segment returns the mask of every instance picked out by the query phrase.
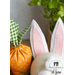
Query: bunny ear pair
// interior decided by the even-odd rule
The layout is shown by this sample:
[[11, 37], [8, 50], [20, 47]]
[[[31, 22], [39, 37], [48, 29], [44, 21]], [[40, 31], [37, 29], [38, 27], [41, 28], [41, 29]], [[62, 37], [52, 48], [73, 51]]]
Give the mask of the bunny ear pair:
[[[33, 20], [32, 23], [30, 34], [30, 41], [33, 54], [33, 56], [34, 58], [41, 54], [49, 52], [45, 38], [45, 37], [41, 29], [35, 20]], [[64, 29], [63, 31], [64, 27], [63, 29], [63, 23], [61, 19], [59, 18], [55, 26], [52, 36], [51, 41], [51, 45], [50, 52], [52, 52], [58, 54], [58, 55], [63, 56], [63, 49], [64, 35]]]

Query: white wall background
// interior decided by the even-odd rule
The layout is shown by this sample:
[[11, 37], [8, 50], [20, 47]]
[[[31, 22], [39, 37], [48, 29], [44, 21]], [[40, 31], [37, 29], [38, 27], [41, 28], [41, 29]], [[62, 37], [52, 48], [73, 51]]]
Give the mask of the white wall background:
[[[47, 36], [47, 31], [48, 33], [47, 26], [47, 25], [45, 21], [43, 16], [42, 15], [35, 6], [29, 6], [28, 3], [32, 0], [10, 0], [10, 19], [12, 19], [17, 23], [19, 24], [19, 32], [20, 32], [26, 27], [29, 25], [30, 25], [30, 24], [33, 18], [34, 19], [37, 21], [41, 28], [46, 38]], [[23, 39], [29, 39], [30, 35], [29, 30], [23, 37]], [[41, 7], [40, 7], [41, 9], [43, 8]]]

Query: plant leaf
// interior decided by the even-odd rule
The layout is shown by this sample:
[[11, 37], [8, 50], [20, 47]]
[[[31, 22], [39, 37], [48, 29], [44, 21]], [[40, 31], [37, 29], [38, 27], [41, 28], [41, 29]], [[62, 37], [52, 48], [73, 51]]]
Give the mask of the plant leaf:
[[64, 3], [64, 0], [60, 0], [60, 2]]
[[41, 4], [41, 2], [37, 2], [37, 5], [40, 6]]
[[64, 11], [59, 10], [61, 11], [58, 12], [58, 16], [59, 14], [62, 18], [64, 15]]
[[46, 14], [48, 13], [47, 10], [47, 9], [44, 8], [45, 15]]
[[51, 15], [47, 14], [43, 16], [48, 19], [51, 17], [49, 16]]
[[56, 21], [57, 20], [59, 16], [55, 15], [53, 16], [52, 17], [53, 21]]
[[56, 21], [59, 17], [58, 13], [57, 15], [58, 11], [58, 10], [54, 8], [53, 8], [51, 12], [51, 19], [52, 17], [53, 21]]
[[62, 18], [64, 15], [64, 6], [62, 5], [60, 5], [60, 10], [58, 12], [58, 16], [59, 14]]
[[31, 2], [28, 3], [29, 6], [34, 6], [35, 4], [35, 3], [31, 1]]
[[41, 5], [44, 6], [46, 5], [46, 0], [41, 0]]
[[48, 5], [50, 9], [53, 8], [58, 8], [60, 3], [59, 4], [59, 0], [51, 0], [48, 4]]

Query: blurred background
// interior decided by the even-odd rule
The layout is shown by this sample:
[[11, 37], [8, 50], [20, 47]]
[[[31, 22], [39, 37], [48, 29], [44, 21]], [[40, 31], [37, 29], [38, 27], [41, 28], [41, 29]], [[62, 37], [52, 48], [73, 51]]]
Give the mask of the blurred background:
[[[46, 38], [47, 38], [48, 28], [43, 16], [42, 15], [37, 9], [35, 6], [30, 7], [28, 4], [31, 0], [10, 0], [10, 21], [12, 19], [17, 23], [19, 24], [19, 32], [20, 32], [26, 27], [32, 23], [30, 22], [34, 19], [35, 19], [41, 28]], [[23, 37], [23, 39], [29, 39], [30, 37], [30, 29]], [[40, 5], [40, 9], [43, 11], [42, 7]]]

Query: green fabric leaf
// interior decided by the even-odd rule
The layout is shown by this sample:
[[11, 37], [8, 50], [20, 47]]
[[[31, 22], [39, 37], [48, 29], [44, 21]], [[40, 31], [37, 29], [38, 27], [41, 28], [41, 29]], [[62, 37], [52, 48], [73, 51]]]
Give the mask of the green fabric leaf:
[[18, 44], [20, 44], [22, 40], [23, 35], [30, 29], [31, 25], [28, 26], [28, 27], [23, 30], [23, 31], [18, 34]]
[[19, 26], [16, 22], [15, 24], [15, 21], [11, 20], [10, 23], [10, 39], [11, 43], [15, 46], [18, 45], [18, 32]]
[[31, 25], [30, 25], [26, 28], [20, 33], [18, 35], [19, 25], [16, 23], [14, 22], [16, 21], [10, 20], [10, 41], [15, 47], [19, 47], [20, 44], [22, 40], [23, 35], [28, 31]]

